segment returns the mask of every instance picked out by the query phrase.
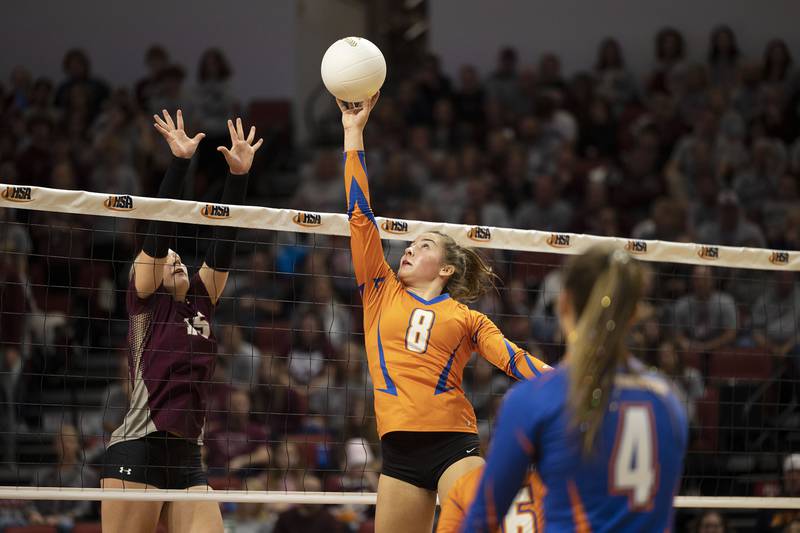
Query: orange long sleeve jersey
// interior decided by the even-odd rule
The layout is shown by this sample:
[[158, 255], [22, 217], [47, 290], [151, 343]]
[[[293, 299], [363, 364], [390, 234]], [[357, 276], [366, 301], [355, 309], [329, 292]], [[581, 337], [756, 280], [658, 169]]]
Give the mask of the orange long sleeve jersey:
[[[530, 533], [544, 531], [543, 515], [541, 508], [544, 488], [536, 473], [530, 472], [520, 489], [501, 526], [496, 531], [500, 533]], [[463, 527], [467, 512], [474, 500], [484, 469], [480, 467], [460, 477], [455, 483], [441, 505], [441, 510], [437, 526], [436, 533], [459, 533]]]
[[371, 208], [364, 151], [348, 151], [345, 156], [345, 180], [351, 236], [351, 248], [356, 279], [363, 300], [365, 341], [369, 369], [375, 389], [375, 407], [379, 436], [394, 431], [453, 431], [477, 433], [475, 413], [462, 388], [462, 373], [474, 350], [513, 378], [520, 380], [538, 376], [548, 366], [507, 340], [490, 319], [443, 294], [428, 301], [406, 290], [385, 260], [378, 227]]

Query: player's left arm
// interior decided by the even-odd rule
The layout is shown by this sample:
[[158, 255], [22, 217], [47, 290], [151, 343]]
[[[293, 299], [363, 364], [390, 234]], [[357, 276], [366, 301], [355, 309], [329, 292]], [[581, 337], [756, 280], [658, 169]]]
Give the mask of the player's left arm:
[[481, 312], [471, 310], [471, 338], [476, 350], [487, 360], [510, 376], [518, 380], [522, 380], [540, 376], [544, 372], [552, 369], [549, 365], [536, 358], [507, 339], [493, 322]]
[[508, 394], [499, 412], [497, 425], [484, 472], [477, 490], [474, 502], [470, 507], [462, 528], [462, 532], [482, 532], [493, 533], [499, 529], [528, 472], [529, 466], [533, 460], [534, 442], [532, 436], [537, 434], [542, 412], [531, 407], [541, 404], [541, 400], [536, 398], [536, 389], [540, 381], [518, 383]]
[[[255, 128], [251, 127], [248, 135], [245, 138], [241, 118], [237, 118], [235, 128], [233, 121], [229, 120], [228, 125], [232, 145], [230, 149], [220, 146], [217, 150], [223, 153], [229, 167], [229, 173], [227, 177], [220, 203], [232, 205], [242, 204], [245, 200], [250, 171], [255, 153], [263, 143], [263, 138], [255, 142]], [[205, 260], [199, 272], [199, 276], [203, 282], [208, 293], [212, 304], [215, 305], [224, 290], [228, 277], [228, 272], [232, 263], [234, 254], [234, 246], [237, 236], [237, 228], [220, 226], [214, 228], [214, 239], [207, 252]]]

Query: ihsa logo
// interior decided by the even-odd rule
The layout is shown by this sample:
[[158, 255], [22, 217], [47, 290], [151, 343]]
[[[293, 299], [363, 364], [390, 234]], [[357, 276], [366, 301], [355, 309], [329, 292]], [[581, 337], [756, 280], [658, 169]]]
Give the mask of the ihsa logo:
[[224, 205], [210, 204], [206, 204], [200, 211], [202, 215], [208, 218], [215, 219], [224, 219], [230, 217], [230, 208]]
[[131, 196], [127, 195], [116, 196], [112, 195], [107, 198], [104, 202], [104, 205], [107, 209], [121, 211], [129, 211], [134, 209], [133, 200]]
[[552, 247], [559, 248], [565, 248], [571, 245], [570, 239], [570, 235], [564, 234], [552, 233], [546, 242]]
[[715, 260], [719, 259], [719, 248], [714, 246], [701, 246], [698, 252], [698, 256], [703, 259], [710, 260]]
[[404, 234], [408, 232], [408, 223], [403, 221], [393, 220], [388, 219], [383, 222], [381, 227], [385, 231], [389, 233], [398, 234]]
[[302, 226], [310, 227], [317, 226], [321, 225], [322, 221], [321, 215], [317, 213], [302, 212], [298, 212], [292, 219], [295, 224]]
[[646, 242], [638, 240], [629, 240], [625, 246], [625, 250], [632, 254], [644, 254], [648, 252], [648, 247]]
[[8, 186], [0, 195], [4, 199], [16, 202], [28, 202], [32, 201], [32, 188], [28, 187]]
[[490, 228], [486, 227], [478, 226], [474, 226], [469, 230], [468, 235], [469, 238], [475, 241], [484, 242], [491, 240], [491, 232]]
[[789, 253], [781, 251], [775, 251], [770, 254], [769, 261], [772, 263], [778, 265], [784, 265], [789, 263]]

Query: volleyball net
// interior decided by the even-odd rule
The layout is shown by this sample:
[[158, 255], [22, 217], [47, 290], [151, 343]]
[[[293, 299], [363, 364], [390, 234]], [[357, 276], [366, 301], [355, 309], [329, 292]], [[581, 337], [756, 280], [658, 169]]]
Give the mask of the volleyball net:
[[[216, 501], [355, 504], [374, 504], [380, 457], [361, 324], [361, 305], [352, 272], [346, 215], [249, 206], [237, 206], [0, 184], [0, 499], [210, 499]], [[600, 241], [625, 250], [647, 265], [647, 298], [629, 341], [629, 348], [648, 365], [659, 368], [675, 382], [691, 419], [690, 445], [677, 507], [800, 508], [799, 501], [779, 498], [784, 467], [793, 466], [792, 452], [800, 449], [800, 394], [798, 338], [800, 294], [793, 275], [800, 267], [798, 252], [616, 238], [378, 218], [389, 264], [397, 265], [405, 242], [428, 230], [440, 230], [464, 245], [481, 248], [503, 283], [475, 305], [496, 322], [507, 337], [552, 365], [564, 357], [555, 304], [561, 286], [560, 267], [567, 255], [581, 253]], [[127, 365], [125, 294], [133, 258], [141, 245], [146, 220], [165, 220], [179, 223], [174, 246], [193, 274], [202, 263], [214, 225], [240, 227], [235, 262], [212, 326], [218, 345], [216, 372], [210, 381], [204, 456], [213, 492], [161, 491], [100, 491], [97, 470], [111, 432], [122, 422], [130, 394]], [[494, 414], [511, 380], [476, 355], [466, 369], [463, 388], [476, 410], [483, 446], [489, 446]]]

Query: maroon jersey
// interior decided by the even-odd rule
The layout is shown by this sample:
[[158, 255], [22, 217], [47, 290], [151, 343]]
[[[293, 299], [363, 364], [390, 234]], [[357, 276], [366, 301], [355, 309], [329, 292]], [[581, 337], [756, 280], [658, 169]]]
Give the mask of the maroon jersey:
[[201, 444], [211, 377], [214, 372], [216, 353], [216, 341], [211, 330], [214, 307], [199, 274], [192, 277], [185, 300], [179, 303], [161, 287], [147, 299], [138, 298], [132, 277], [127, 294], [127, 311], [129, 315], [129, 368], [132, 387], [130, 407], [121, 426], [114, 431], [109, 444], [141, 438], [156, 431], [166, 431], [187, 439], [195, 439]]

